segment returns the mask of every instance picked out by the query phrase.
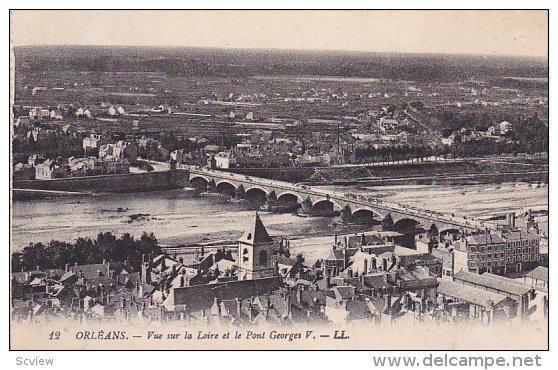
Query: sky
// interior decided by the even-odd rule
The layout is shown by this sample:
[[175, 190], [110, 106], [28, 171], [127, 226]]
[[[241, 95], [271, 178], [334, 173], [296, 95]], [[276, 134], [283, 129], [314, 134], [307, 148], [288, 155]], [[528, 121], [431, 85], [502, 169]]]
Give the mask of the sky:
[[100, 45], [204, 47], [366, 51], [379, 52], [444, 53], [546, 57], [548, 53], [548, 19], [546, 11], [358, 11], [12, 11], [11, 18], [12, 45]]

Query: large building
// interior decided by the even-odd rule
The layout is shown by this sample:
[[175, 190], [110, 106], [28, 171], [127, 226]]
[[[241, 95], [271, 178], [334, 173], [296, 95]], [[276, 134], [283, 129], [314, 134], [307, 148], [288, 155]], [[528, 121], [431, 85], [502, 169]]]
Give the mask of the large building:
[[454, 271], [461, 271], [474, 272], [478, 274], [488, 272], [502, 274], [506, 273], [506, 265], [505, 250], [506, 242], [498, 233], [486, 232], [485, 233], [468, 236], [454, 242]]
[[510, 229], [503, 232], [502, 235], [506, 243], [506, 266], [507, 272], [518, 272], [535, 268], [539, 264], [540, 258], [539, 243], [540, 245], [540, 238], [537, 232], [531, 229], [526, 230], [514, 229]]
[[461, 270], [481, 274], [485, 272], [493, 273], [502, 275], [515, 272], [519, 272], [535, 268], [539, 264], [540, 258], [539, 246], [540, 238], [537, 232], [531, 229], [527, 230], [514, 228], [506, 228], [495, 232], [486, 232], [464, 237], [452, 243], [453, 253], [453, 271], [457, 272]]

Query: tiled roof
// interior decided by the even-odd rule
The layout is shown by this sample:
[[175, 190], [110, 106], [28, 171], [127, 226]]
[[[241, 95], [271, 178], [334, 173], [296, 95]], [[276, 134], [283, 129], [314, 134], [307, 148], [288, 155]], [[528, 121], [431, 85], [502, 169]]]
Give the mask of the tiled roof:
[[269, 235], [257, 212], [253, 225], [252, 224], [250, 228], [246, 230], [242, 237], [238, 240], [239, 242], [251, 245], [264, 244], [269, 243], [274, 241]]
[[497, 234], [491, 233], [485, 233], [481, 234], [478, 234], [467, 237], [467, 243], [471, 245], [478, 245], [497, 244], [501, 244], [506, 242], [504, 239]]
[[354, 299], [356, 300], [348, 300], [346, 304], [346, 309], [348, 312], [347, 320], [355, 320], [366, 319], [371, 316], [371, 311], [367, 301]]
[[326, 260], [344, 260], [345, 258], [343, 253], [341, 250], [335, 249], [336, 250], [331, 250]]
[[529, 239], [538, 238], [538, 236], [535, 232], [528, 230], [509, 230], [504, 232], [503, 233], [503, 237], [506, 239], [510, 240], [514, 240]]
[[525, 275], [525, 276], [540, 280], [547, 282], [549, 281], [548, 275], [549, 273], [548, 268], [542, 266], [538, 266]]
[[353, 298], [355, 293], [355, 287], [351, 286], [337, 286], [333, 288], [333, 290], [338, 301], [339, 300], [345, 300]]
[[74, 266], [70, 266], [70, 270], [80, 277], [81, 272], [82, 277], [89, 280], [94, 278], [98, 278], [100, 272], [104, 276], [109, 276], [109, 264], [90, 264]]
[[507, 299], [507, 297], [501, 294], [496, 293], [458, 283], [447, 279], [439, 279], [438, 293], [461, 301], [478, 305], [488, 307], [490, 302], [497, 304]]
[[511, 279], [500, 277], [487, 273], [480, 275], [463, 271], [459, 271], [454, 276], [454, 280], [462, 281], [496, 290], [510, 294], [520, 296], [526, 294], [531, 290], [526, 287], [522, 287], [517, 284]]
[[197, 285], [186, 287], [176, 288], [172, 288], [168, 298], [165, 301], [165, 305], [169, 307], [176, 306], [184, 306], [180, 308], [187, 312], [191, 312], [204, 310], [209, 310], [213, 304], [215, 296], [221, 300], [227, 300], [237, 298], [242, 299], [260, 295], [279, 289], [281, 282], [280, 277], [237, 281], [222, 283]]

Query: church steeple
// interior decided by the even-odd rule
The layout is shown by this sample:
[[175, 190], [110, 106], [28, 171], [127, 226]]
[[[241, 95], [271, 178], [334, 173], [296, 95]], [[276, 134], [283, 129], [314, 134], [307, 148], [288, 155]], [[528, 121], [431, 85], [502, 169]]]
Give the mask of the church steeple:
[[256, 211], [256, 216], [254, 222], [245, 232], [238, 242], [245, 244], [253, 245], [264, 244], [273, 242], [273, 239], [269, 235], [263, 223], [260, 218], [258, 213]]
[[244, 233], [242, 237], [238, 240], [238, 255], [237, 259], [238, 271], [238, 280], [265, 278], [273, 276], [274, 272], [272, 258], [275, 248], [274, 240], [270, 237], [257, 212], [254, 221]]

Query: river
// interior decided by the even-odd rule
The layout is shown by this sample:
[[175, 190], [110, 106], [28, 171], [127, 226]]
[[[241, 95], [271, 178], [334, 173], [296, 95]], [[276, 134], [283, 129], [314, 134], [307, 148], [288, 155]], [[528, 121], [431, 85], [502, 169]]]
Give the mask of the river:
[[[224, 195], [208, 194], [197, 195], [185, 189], [143, 193], [85, 195], [26, 201], [14, 201], [12, 207], [12, 231], [11, 240], [12, 250], [17, 251], [31, 242], [47, 242], [53, 239], [57, 240], [72, 241], [79, 237], [95, 237], [99, 231], [110, 231], [119, 235], [127, 232], [138, 237], [143, 231], [153, 232], [163, 245], [173, 245], [222, 240], [234, 240], [241, 235], [245, 226], [254, 218], [254, 207], [247, 203], [233, 201]], [[391, 186], [378, 186], [367, 188], [349, 188], [353, 192], [378, 196], [389, 200], [439, 211], [465, 214], [469, 216], [482, 216], [511, 209], [548, 209], [548, 189], [546, 185], [505, 183], [500, 185], [491, 184], [458, 186], [442, 185], [419, 186], [415, 185]], [[313, 236], [336, 233], [349, 233], [363, 230], [363, 226], [343, 226], [339, 218], [305, 218], [289, 214], [275, 214], [267, 212], [259, 213], [270, 234], [294, 237]], [[338, 190], [346, 191], [348, 187], [334, 187]]]

